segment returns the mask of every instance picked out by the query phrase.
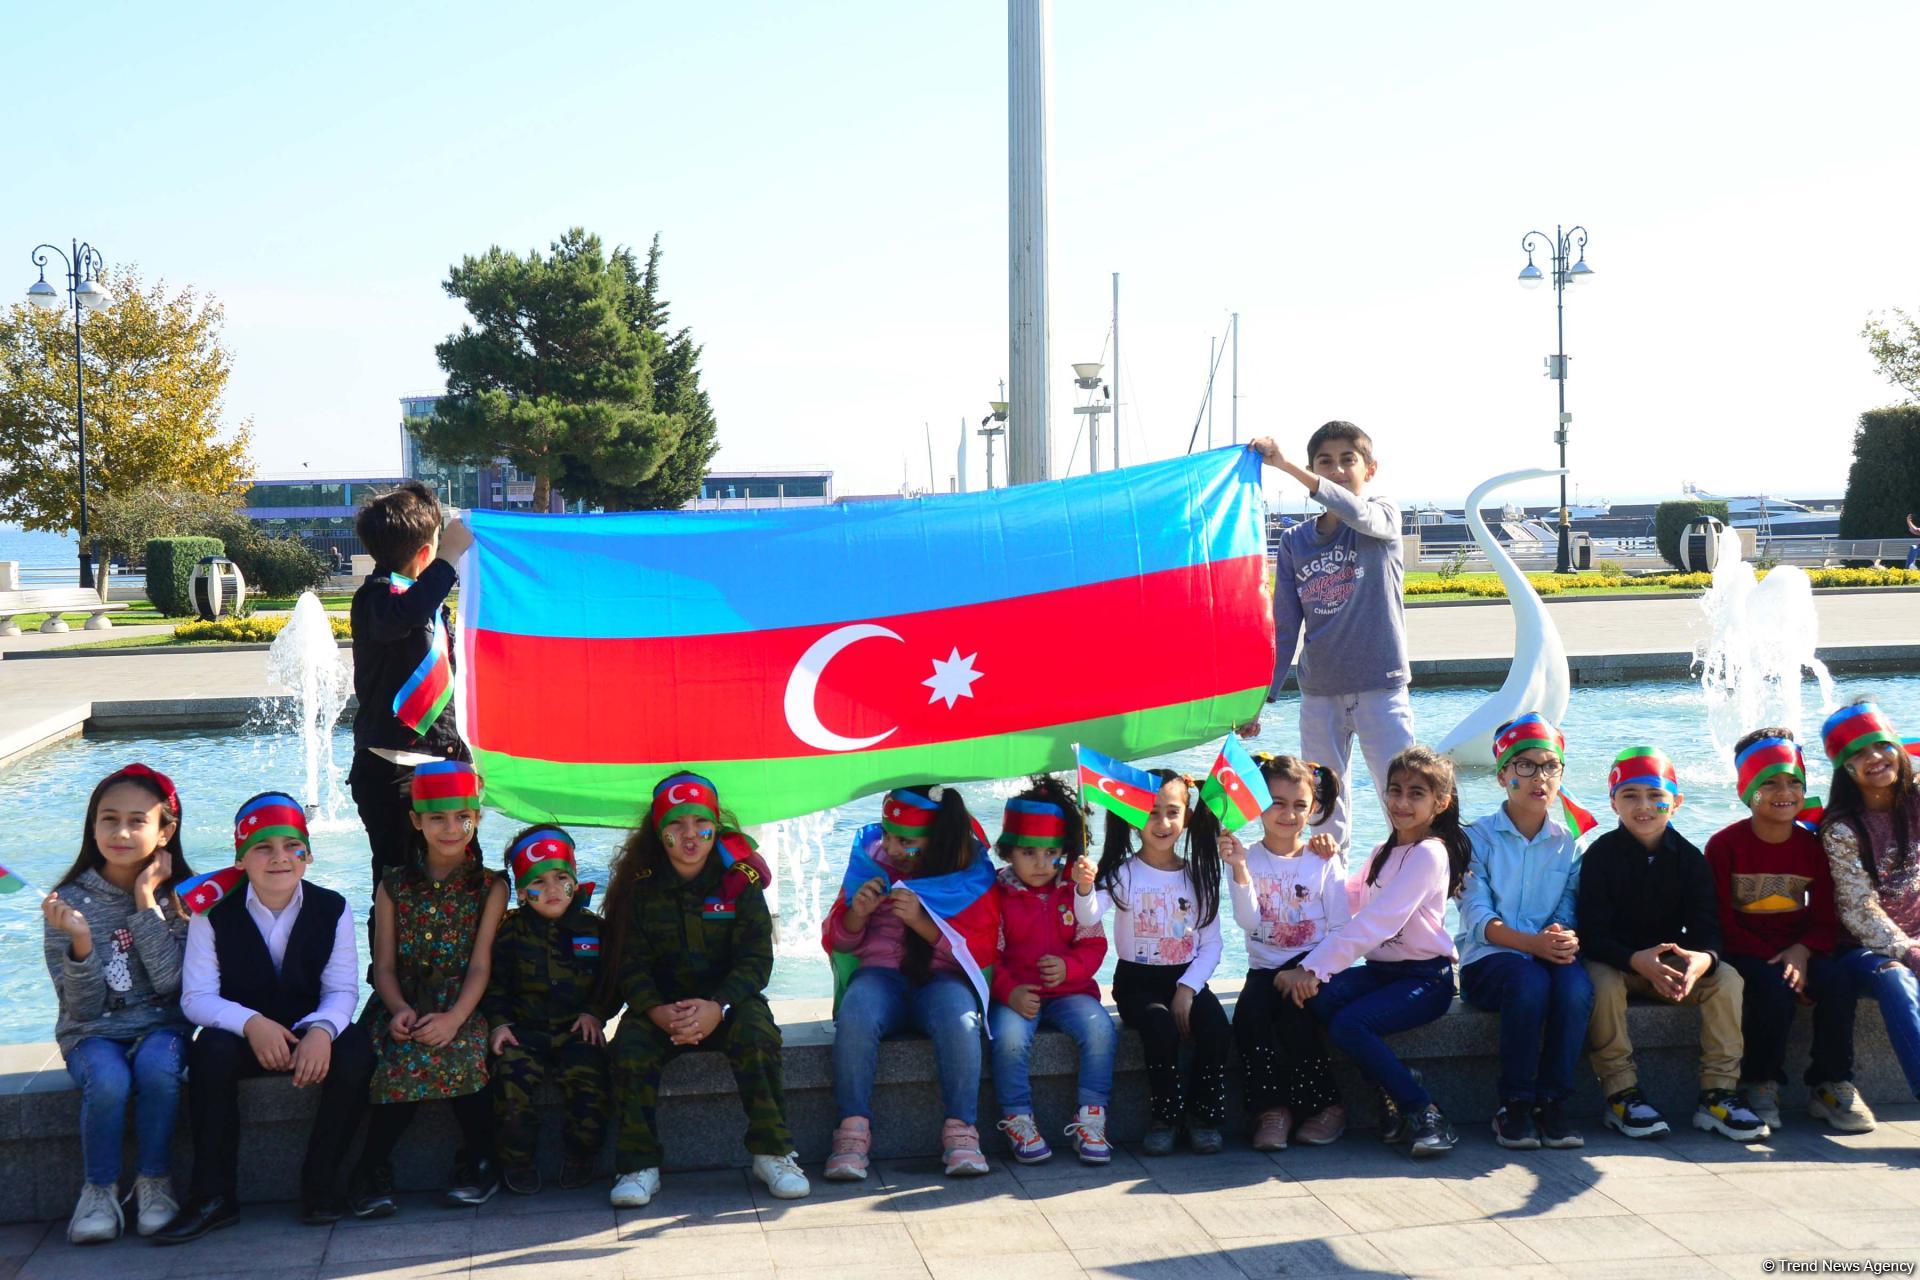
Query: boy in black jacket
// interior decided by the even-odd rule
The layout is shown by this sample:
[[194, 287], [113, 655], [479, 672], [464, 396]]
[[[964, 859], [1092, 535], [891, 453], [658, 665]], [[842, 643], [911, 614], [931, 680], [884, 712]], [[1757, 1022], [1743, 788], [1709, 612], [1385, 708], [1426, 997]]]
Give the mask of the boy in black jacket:
[[1737, 1090], [1744, 1046], [1741, 1029], [1743, 985], [1738, 971], [1719, 962], [1720, 934], [1715, 886], [1703, 853], [1670, 827], [1671, 814], [1682, 803], [1672, 762], [1655, 747], [1632, 747], [1618, 755], [1610, 774], [1611, 803], [1620, 825], [1591, 844], [1581, 863], [1576, 917], [1583, 959], [1596, 995], [1587, 1039], [1592, 1063], [1608, 1102], [1604, 1122], [1629, 1137], [1655, 1137], [1670, 1132], [1668, 1122], [1640, 1093], [1627, 1023], [1628, 994], [1698, 1006], [1701, 1020], [1701, 1090], [1693, 1125], [1745, 1142], [1770, 1135]]
[[442, 511], [431, 490], [418, 481], [411, 481], [371, 501], [356, 517], [356, 534], [376, 563], [376, 572], [356, 590], [351, 606], [355, 691], [359, 703], [354, 722], [354, 755], [348, 781], [372, 851], [372, 888], [377, 891], [384, 869], [405, 864], [412, 831], [407, 783], [411, 769], [374, 754], [375, 748], [465, 760], [472, 758], [457, 729], [452, 707], [453, 637], [445, 600], [457, 581], [455, 564], [473, 540], [470, 531], [459, 521], [442, 528]]

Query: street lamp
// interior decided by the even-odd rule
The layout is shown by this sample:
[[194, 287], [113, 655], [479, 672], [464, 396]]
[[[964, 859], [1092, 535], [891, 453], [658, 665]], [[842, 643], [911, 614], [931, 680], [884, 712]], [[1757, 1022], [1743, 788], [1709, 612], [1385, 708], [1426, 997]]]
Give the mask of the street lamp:
[[[1556, 354], [1546, 357], [1547, 376], [1557, 382], [1559, 411], [1554, 438], [1558, 446], [1561, 472], [1556, 572], [1572, 573], [1571, 535], [1567, 493], [1566, 450], [1571, 416], [1566, 410], [1565, 386], [1568, 358], [1564, 349], [1564, 297], [1567, 286], [1589, 278], [1594, 274], [1583, 258], [1589, 234], [1581, 225], [1567, 230], [1557, 226], [1553, 238], [1537, 230], [1523, 235], [1522, 246], [1528, 261], [1517, 277], [1523, 288], [1536, 289], [1548, 280], [1533, 260], [1536, 248], [1551, 254], [1551, 278], [1556, 300]], [[1578, 258], [1569, 265], [1577, 250]]]
[[1076, 387], [1086, 391], [1103, 390], [1102, 398], [1074, 408], [1073, 413], [1089, 418], [1089, 470], [1096, 473], [1099, 469], [1099, 417], [1110, 410], [1100, 376], [1103, 368], [1102, 362], [1079, 362], [1073, 364]]
[[[984, 437], [986, 442], [986, 478], [988, 491], [994, 488], [993, 466], [994, 460], [994, 441], [1005, 433], [1009, 412], [1009, 402], [1002, 400], [989, 402], [990, 413], [981, 420], [981, 428], [977, 433]], [[1001, 389], [1004, 395], [1004, 382]]]
[[[70, 255], [47, 243], [34, 248], [30, 259], [40, 270], [40, 277], [27, 291], [28, 302], [48, 312], [70, 304], [74, 320], [76, 376], [76, 417], [79, 458], [79, 586], [93, 589], [95, 582], [88, 538], [87, 492], [81, 323], [82, 313], [100, 311], [111, 305], [113, 297], [97, 280], [104, 264], [92, 246], [74, 241]], [[44, 279], [50, 253], [60, 258], [67, 269], [67, 303], [63, 304], [58, 288]]]

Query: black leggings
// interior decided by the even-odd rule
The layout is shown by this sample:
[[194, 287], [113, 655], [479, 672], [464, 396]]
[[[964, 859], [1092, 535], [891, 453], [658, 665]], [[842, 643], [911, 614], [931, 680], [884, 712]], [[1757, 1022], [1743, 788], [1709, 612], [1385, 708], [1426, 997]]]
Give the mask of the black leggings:
[[[1233, 1032], [1245, 1071], [1246, 1111], [1253, 1116], [1283, 1106], [1293, 1109], [1301, 1120], [1340, 1100], [1323, 1029], [1317, 1018], [1274, 988], [1275, 969], [1254, 969], [1249, 972], [1234, 1011]], [[1297, 957], [1284, 968], [1294, 968], [1301, 957]]]
[[1233, 1036], [1227, 1017], [1216, 996], [1204, 985], [1194, 994], [1189, 1015], [1189, 1037], [1194, 1047], [1191, 1068], [1184, 1079], [1179, 1068], [1180, 1035], [1170, 1005], [1186, 965], [1150, 965], [1121, 960], [1117, 966], [1111, 991], [1123, 1023], [1140, 1034], [1146, 1062], [1152, 1117], [1156, 1125], [1178, 1125], [1184, 1114], [1201, 1127], [1218, 1128], [1226, 1116], [1226, 1068]]
[[[364, 1173], [389, 1163], [394, 1150], [422, 1106], [433, 1098], [408, 1102], [377, 1104], [368, 1109], [367, 1133], [359, 1165], [360, 1171]], [[447, 1099], [462, 1134], [462, 1158], [467, 1161], [493, 1157], [493, 1112], [490, 1092], [484, 1090]]]

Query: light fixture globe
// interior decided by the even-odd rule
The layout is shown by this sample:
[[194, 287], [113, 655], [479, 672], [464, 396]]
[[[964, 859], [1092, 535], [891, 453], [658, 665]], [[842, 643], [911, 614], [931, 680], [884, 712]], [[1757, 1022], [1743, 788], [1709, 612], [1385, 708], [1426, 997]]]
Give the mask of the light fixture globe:
[[1072, 364], [1077, 382], [1082, 386], [1092, 386], [1098, 383], [1100, 374], [1104, 366], [1102, 362], [1080, 362]]
[[989, 405], [993, 419], [997, 421], [1004, 421], [1008, 418], [1009, 402], [1001, 401], [992, 401]]
[[1589, 280], [1594, 274], [1593, 269], [1587, 265], [1583, 257], [1572, 266], [1568, 273], [1571, 282], [1578, 283]]
[[76, 292], [76, 296], [82, 307], [90, 313], [102, 311], [113, 303], [113, 295], [96, 281], [90, 279], [82, 282]]
[[26, 297], [31, 304], [44, 310], [55, 310], [62, 306], [60, 291], [53, 285], [47, 282], [43, 273], [41, 278], [26, 291]]
[[1544, 283], [1544, 276], [1540, 269], [1530, 259], [1518, 276], [1518, 280], [1523, 288], [1536, 289]]

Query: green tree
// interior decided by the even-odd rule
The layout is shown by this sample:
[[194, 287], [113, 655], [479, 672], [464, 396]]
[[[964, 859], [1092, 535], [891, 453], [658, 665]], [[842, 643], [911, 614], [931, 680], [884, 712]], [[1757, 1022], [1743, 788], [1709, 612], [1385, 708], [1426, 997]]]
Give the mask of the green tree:
[[1904, 392], [1910, 400], [1920, 400], [1920, 323], [1902, 309], [1894, 308], [1890, 314], [1871, 315], [1861, 331], [1879, 373]]
[[1920, 403], [1873, 409], [1862, 414], [1854, 435], [1853, 455], [1838, 536], [1845, 539], [1893, 538], [1906, 536], [1905, 519], [1908, 513], [1920, 514]]
[[[222, 438], [222, 399], [232, 361], [220, 338], [225, 313], [218, 302], [189, 288], [171, 294], [162, 280], [146, 286], [131, 268], [100, 277], [115, 297], [111, 305], [83, 320], [88, 501], [108, 504], [151, 489], [211, 495], [235, 492], [250, 470], [248, 451], [251, 421], [243, 421], [230, 438]], [[78, 527], [79, 487], [72, 312], [38, 310], [22, 302], [0, 312], [0, 517], [32, 529], [62, 531]]]
[[546, 258], [533, 250], [523, 257], [495, 247], [452, 268], [444, 289], [465, 304], [472, 319], [435, 349], [447, 377], [447, 393], [433, 417], [409, 424], [426, 451], [447, 462], [484, 464], [503, 458], [535, 477], [534, 507], [545, 510], [554, 482], [576, 496], [592, 496], [568, 486], [568, 478], [614, 489], [638, 486], [650, 479], [672, 455], [686, 426], [682, 415], [656, 407], [649, 348], [632, 323], [632, 282], [627, 267], [607, 255], [599, 238], [575, 227], [552, 245]]
[[216, 531], [229, 521], [246, 518], [238, 514], [243, 500], [238, 489], [211, 493], [170, 485], [156, 485], [127, 492], [103, 495], [93, 501], [90, 514], [90, 532], [99, 547], [106, 553], [125, 557], [130, 566], [142, 563], [149, 540], [195, 536], [217, 536]]

